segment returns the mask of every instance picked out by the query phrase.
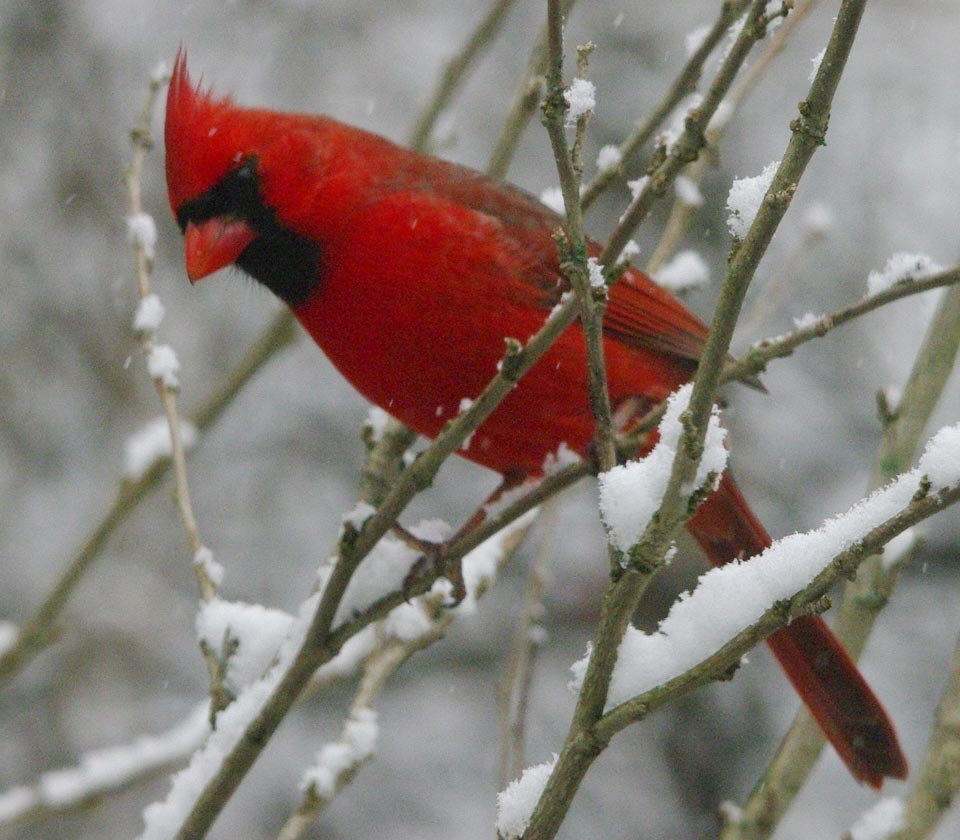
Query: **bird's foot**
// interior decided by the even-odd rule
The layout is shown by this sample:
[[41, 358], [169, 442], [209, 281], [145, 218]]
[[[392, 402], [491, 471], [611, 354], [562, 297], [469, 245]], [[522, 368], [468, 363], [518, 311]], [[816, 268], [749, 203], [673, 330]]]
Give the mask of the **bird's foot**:
[[449, 555], [449, 542], [431, 542], [417, 537], [398, 524], [394, 524], [393, 531], [410, 547], [420, 552], [421, 556], [413, 565], [403, 580], [402, 588], [405, 598], [409, 601], [417, 587], [424, 579], [442, 577], [450, 583], [452, 588], [452, 601], [446, 605], [449, 609], [458, 606], [466, 596], [466, 588], [463, 576], [461, 557], [454, 558]]

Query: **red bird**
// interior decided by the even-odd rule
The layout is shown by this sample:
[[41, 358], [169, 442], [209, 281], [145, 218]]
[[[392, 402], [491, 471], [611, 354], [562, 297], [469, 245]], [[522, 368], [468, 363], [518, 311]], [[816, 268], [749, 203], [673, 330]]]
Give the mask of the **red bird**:
[[[179, 55], [172, 75], [165, 121], [166, 172], [170, 205], [185, 236], [186, 272], [192, 282], [233, 263], [280, 297], [342, 374], [368, 399], [426, 437], [434, 437], [458, 411], [462, 398], [475, 398], [494, 375], [508, 336], [524, 340], [538, 330], [564, 290], [553, 235], [561, 219], [525, 192], [463, 167], [402, 148], [380, 137], [327, 118], [237, 107], [230, 98], [216, 98], [190, 83], [184, 54]], [[907, 767], [890, 720], [855, 666], [821, 618], [803, 616], [767, 640], [792, 683], [855, 778], [878, 788], [885, 776], [905, 778]], [[475, 433], [464, 456], [509, 478], [541, 473], [546, 458], [563, 443], [583, 455], [593, 436], [582, 330], [574, 323]], [[705, 325], [674, 297], [631, 268], [611, 288], [604, 323], [608, 384], [613, 407], [635, 405], [638, 412], [659, 402], [694, 375], [707, 332]], [[714, 565], [761, 552], [771, 541], [728, 474], [687, 526]]]

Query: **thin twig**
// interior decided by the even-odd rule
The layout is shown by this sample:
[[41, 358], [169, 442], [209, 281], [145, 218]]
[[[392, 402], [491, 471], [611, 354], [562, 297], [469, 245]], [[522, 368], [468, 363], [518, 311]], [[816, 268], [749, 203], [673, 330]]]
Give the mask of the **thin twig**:
[[413, 149], [424, 150], [428, 148], [431, 134], [439, 117], [466, 76], [473, 63], [496, 36], [515, 0], [494, 0], [486, 14], [481, 20], [461, 50], [450, 59], [442, 71], [437, 86], [429, 103], [419, 116], [411, 132], [409, 144]]
[[[725, 0], [721, 4], [720, 14], [696, 50], [692, 53], [664, 96], [618, 147], [621, 162], [626, 162], [650, 141], [656, 131], [685, 97], [694, 92], [708, 57], [746, 7], [750, 0]], [[623, 163], [619, 166], [599, 171], [585, 187], [581, 197], [581, 203], [584, 210], [588, 209], [603, 192], [616, 182], [622, 173]]]
[[[715, 165], [718, 154], [719, 144], [734, 113], [760, 80], [772, 61], [781, 54], [786, 43], [800, 22], [811, 10], [816, 0], [796, 0], [790, 13], [771, 36], [768, 42], [755, 61], [745, 69], [723, 100], [724, 117], [710, 122], [705, 131], [706, 147], [695, 162], [689, 165], [683, 175], [697, 186], [702, 182], [708, 167]], [[699, 207], [688, 203], [678, 194], [675, 198], [663, 232], [651, 256], [643, 268], [649, 274], [655, 274], [675, 252], [679, 242], [699, 211]], [[789, 276], [788, 272], [778, 272], [777, 277], [783, 278]]]
[[[557, 235], [557, 244], [561, 270], [570, 283], [578, 300], [587, 354], [588, 392], [595, 423], [595, 440], [601, 471], [611, 469], [616, 462], [611, 406], [607, 384], [603, 345], [603, 314], [606, 297], [606, 285], [595, 287], [591, 282], [587, 256], [587, 244], [583, 232], [580, 198], [581, 170], [577, 154], [589, 114], [583, 114], [577, 121], [577, 140], [572, 150], [568, 147], [565, 128], [567, 107], [562, 77], [563, 57], [563, 20], [560, 0], [548, 0], [548, 60], [546, 97], [543, 104], [543, 118], [551, 143], [564, 199], [566, 214], [566, 229]], [[586, 50], [581, 55], [581, 77], [586, 61]]]
[[541, 524], [539, 545], [529, 563], [523, 609], [515, 626], [514, 639], [506, 671], [497, 688], [500, 741], [498, 779], [498, 790], [502, 790], [528, 766], [525, 759], [525, 728], [536, 655], [543, 642], [543, 621], [545, 610], [543, 599], [546, 583], [546, 567], [548, 556], [552, 555], [556, 533], [556, 502], [551, 502], [546, 506], [540, 519]]
[[[537, 37], [525, 68], [514, 94], [500, 134], [496, 140], [485, 170], [490, 177], [500, 180], [505, 178], [523, 132], [542, 100], [544, 88], [544, 77], [548, 66], [547, 26], [544, 25]], [[561, 14], [566, 17], [577, 0], [561, 0]]]
[[904, 827], [888, 835], [888, 840], [922, 840], [931, 836], [954, 801], [960, 786], [960, 680], [960, 641], [958, 641], [951, 663], [948, 682], [937, 709], [936, 718], [928, 748], [910, 794], [906, 799], [903, 820]]

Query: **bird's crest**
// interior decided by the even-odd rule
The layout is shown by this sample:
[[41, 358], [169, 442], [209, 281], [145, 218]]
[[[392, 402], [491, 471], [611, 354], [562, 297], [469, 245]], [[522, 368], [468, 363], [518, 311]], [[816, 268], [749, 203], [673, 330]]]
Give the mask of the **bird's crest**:
[[215, 98], [209, 89], [205, 91], [190, 81], [185, 50], [181, 48], [176, 57], [168, 92], [165, 122], [166, 172], [169, 200], [175, 214], [182, 204], [203, 194], [239, 164], [245, 151], [243, 138], [239, 135], [240, 126], [235, 118], [239, 111], [229, 97]]

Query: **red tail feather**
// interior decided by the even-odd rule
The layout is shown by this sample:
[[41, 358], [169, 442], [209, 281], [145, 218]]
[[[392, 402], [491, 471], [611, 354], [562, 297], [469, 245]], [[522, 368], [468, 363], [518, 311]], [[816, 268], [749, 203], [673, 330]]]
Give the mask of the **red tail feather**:
[[[888, 716], [852, 660], [821, 618], [808, 616], [797, 619], [768, 638], [768, 643], [798, 693], [843, 761], [857, 780], [879, 789], [885, 777], [906, 778], [907, 764]], [[717, 491], [702, 506], [687, 526], [714, 565], [722, 565], [737, 557], [757, 554], [770, 545], [770, 538], [749, 507], [729, 474], [725, 474]]]

